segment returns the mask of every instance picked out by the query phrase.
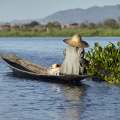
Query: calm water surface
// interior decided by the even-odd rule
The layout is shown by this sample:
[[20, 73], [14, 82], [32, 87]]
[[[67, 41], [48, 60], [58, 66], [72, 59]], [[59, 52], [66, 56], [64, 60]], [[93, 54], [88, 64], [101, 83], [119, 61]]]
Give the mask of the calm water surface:
[[[111, 86], [106, 83], [102, 82], [97, 82], [89, 80], [83, 80], [80, 86], [70, 86], [43, 82], [23, 79], [13, 77], [8, 74], [11, 71], [3, 61], [0, 61], [0, 120], [62, 120], [116, 120], [120, 120], [120, 86], [111, 85]], [[62, 41], [63, 38], [0, 38], [0, 53], [14, 53], [21, 57], [31, 60], [35, 63], [44, 65], [49, 66], [54, 63], [62, 63], [63, 59], [63, 50], [66, 46]], [[113, 38], [107, 37], [88, 37], [83, 39], [88, 41], [91, 47], [93, 47], [94, 42], [99, 42], [103, 46], [109, 42], [113, 42], [115, 43], [120, 40], [120, 37], [111, 37]]]

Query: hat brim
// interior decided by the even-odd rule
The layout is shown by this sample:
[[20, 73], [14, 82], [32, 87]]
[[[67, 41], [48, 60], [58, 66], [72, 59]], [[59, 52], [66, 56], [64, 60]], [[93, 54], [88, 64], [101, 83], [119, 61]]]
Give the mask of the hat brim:
[[86, 41], [82, 40], [81, 39], [79, 43], [77, 43], [77, 44], [70, 39], [64, 39], [63, 41], [67, 44], [73, 47], [76, 47], [85, 48], [89, 47], [89, 45]]

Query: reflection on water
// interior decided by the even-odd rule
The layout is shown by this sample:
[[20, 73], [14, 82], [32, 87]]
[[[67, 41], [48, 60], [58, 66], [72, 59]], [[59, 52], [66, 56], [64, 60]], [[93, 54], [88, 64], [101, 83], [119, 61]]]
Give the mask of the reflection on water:
[[72, 101], [72, 100], [78, 102], [76, 101], [80, 101], [80, 97], [82, 94], [83, 90], [83, 86], [78, 86], [80, 87], [66, 87], [64, 90], [64, 95], [67, 99], [69, 102], [69, 100]]
[[[0, 120], [62, 120], [116, 120], [120, 120], [120, 87], [114, 86], [115, 85], [110, 86], [103, 82], [97, 82], [89, 80], [83, 80], [80, 86], [72, 86], [42, 82], [34, 80], [16, 78], [6, 74], [11, 71], [3, 61], [0, 61]], [[63, 57], [63, 50], [65, 45], [62, 41], [63, 38], [0, 38], [0, 53], [15, 53], [19, 56], [23, 57], [32, 61], [35, 63], [44, 65], [49, 66], [54, 63], [62, 63]], [[104, 45], [110, 41], [115, 42], [120, 40], [120, 37], [111, 38], [89, 37], [83, 39], [87, 40], [90, 44], [90, 46], [93, 46], [93, 43], [99, 41], [103, 45]], [[100, 40], [105, 40], [101, 42]]]
[[69, 103], [72, 105], [70, 106], [69, 107], [65, 109], [64, 113], [65, 119], [74, 120], [72, 119], [76, 120], [80, 119], [80, 110], [82, 109], [81, 106], [81, 101], [80, 100], [84, 90], [83, 86], [79, 86], [81, 87], [65, 87], [63, 90], [65, 91], [63, 93], [65, 98], [68, 104]]

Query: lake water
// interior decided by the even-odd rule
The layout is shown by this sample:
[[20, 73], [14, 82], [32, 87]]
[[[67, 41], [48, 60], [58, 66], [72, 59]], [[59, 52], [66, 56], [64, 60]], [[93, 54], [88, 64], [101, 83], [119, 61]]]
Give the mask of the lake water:
[[[120, 86], [110, 85], [104, 82], [99, 82], [88, 79], [82, 81], [80, 86], [72, 86], [57, 84], [43, 82], [23, 79], [12, 77], [7, 74], [11, 71], [6, 64], [2, 61], [0, 61], [0, 120], [120, 120]], [[44, 65], [49, 66], [54, 63], [62, 63], [63, 59], [63, 49], [67, 46], [62, 42], [63, 38], [37, 38], [0, 38], [0, 53], [14, 53], [21, 57], [25, 58], [34, 62], [35, 63]], [[100, 42], [100, 44], [104, 46], [109, 42], [115, 42], [120, 41], [120, 37], [87, 37], [83, 38], [90, 44], [90, 47], [93, 47], [94, 42]]]

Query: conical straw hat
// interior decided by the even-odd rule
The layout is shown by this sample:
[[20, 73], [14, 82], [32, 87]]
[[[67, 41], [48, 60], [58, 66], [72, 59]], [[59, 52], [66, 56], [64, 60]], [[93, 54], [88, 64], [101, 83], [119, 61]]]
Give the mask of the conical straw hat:
[[84, 42], [79, 34], [77, 34], [75, 35], [71, 38], [62, 40], [65, 42], [65, 43], [73, 47], [77, 47], [84, 48], [89, 47], [89, 45], [85, 40]]

